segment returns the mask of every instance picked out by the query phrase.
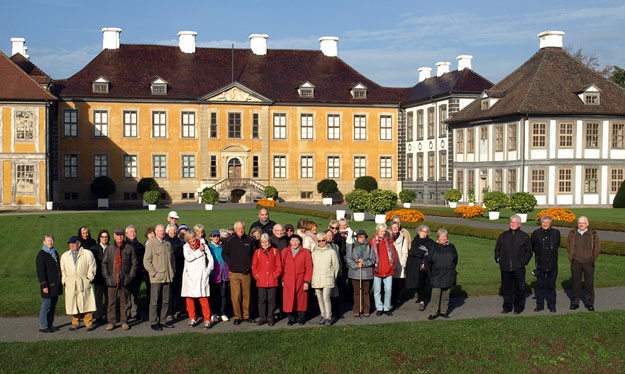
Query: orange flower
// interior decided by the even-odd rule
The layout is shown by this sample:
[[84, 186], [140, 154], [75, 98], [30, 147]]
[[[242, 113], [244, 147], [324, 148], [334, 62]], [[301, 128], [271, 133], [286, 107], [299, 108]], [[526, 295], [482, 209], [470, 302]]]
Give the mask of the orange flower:
[[483, 207], [479, 205], [472, 206], [468, 206], [464, 205], [466, 206], [458, 206], [454, 211], [454, 213], [459, 214], [464, 218], [466, 219], [478, 216], [483, 216], [483, 215], [485, 211]]
[[386, 213], [386, 221], [390, 221], [393, 216], [397, 215], [401, 218], [402, 222], [419, 222], [425, 220], [425, 216], [417, 210], [413, 209], [401, 209], [397, 210], [393, 210]]
[[257, 202], [257, 205], [265, 207], [275, 207], [276, 205], [276, 201], [274, 200], [262, 199]]
[[571, 211], [567, 209], [559, 208], [548, 208], [550, 209], [545, 209], [539, 212], [536, 216], [536, 220], [539, 221], [542, 216], [546, 214], [550, 216], [554, 221], [569, 222], [575, 222], [576, 218], [575, 214]]

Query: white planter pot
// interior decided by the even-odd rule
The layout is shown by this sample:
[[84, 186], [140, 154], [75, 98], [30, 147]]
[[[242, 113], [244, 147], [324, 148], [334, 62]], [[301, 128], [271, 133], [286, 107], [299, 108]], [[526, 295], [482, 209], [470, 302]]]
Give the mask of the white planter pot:
[[213, 210], [213, 206], [215, 205], [211, 204], [206, 204], [204, 206], [206, 211], [207, 210]]
[[333, 201], [331, 197], [329, 198], [322, 198], [322, 202], [324, 206], [331, 206]]
[[155, 211], [157, 207], [157, 205], [155, 204], [148, 204], [148, 210], [151, 211]]
[[468, 205], [470, 206], [474, 206], [475, 203], [473, 202], [469, 202]]
[[363, 212], [354, 212], [353, 215], [353, 220], [359, 222], [360, 222], [364, 221], [365, 217], [365, 213]]
[[266, 199], [271, 201], [275, 199], [272, 197], [266, 197], [268, 198]]
[[386, 214], [376, 214], [375, 217], [375, 223], [377, 224], [381, 223], [385, 223], [386, 221]]
[[411, 203], [403, 203], [403, 207], [405, 208], [409, 208], [411, 207]]
[[97, 208], [109, 208], [109, 200], [108, 198], [104, 199], [97, 198]]
[[527, 214], [521, 213], [514, 213], [520, 217], [521, 223], [523, 223], [527, 222]]
[[449, 202], [449, 207], [453, 209], [455, 209], [457, 206], [457, 202]]
[[46, 204], [46, 210], [53, 210], [53, 202], [51, 201], [47, 201]]
[[345, 215], [346, 211], [344, 210], [336, 210], [336, 219], [339, 220], [345, 217]]
[[489, 219], [492, 220], [498, 220], [500, 215], [500, 212], [496, 211], [489, 211]]

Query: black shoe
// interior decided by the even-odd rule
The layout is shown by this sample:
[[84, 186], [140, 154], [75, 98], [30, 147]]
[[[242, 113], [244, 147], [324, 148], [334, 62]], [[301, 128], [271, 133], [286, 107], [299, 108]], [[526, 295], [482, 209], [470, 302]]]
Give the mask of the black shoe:
[[288, 326], [291, 326], [297, 323], [296, 322], [295, 320], [289, 320], [287, 323]]
[[174, 328], [174, 325], [169, 321], [166, 322], [160, 325], [163, 327], [166, 328]]
[[69, 331], [75, 331], [79, 329], [79, 326], [77, 325], [72, 325], [69, 327]]
[[393, 314], [391, 310], [385, 312], [387, 316], [392, 316]]
[[92, 325], [88, 327], [87, 328], [86, 330], [88, 331], [92, 331], [95, 330], [95, 325]]
[[544, 307], [540, 306], [542, 307], [537, 306], [534, 310], [535, 312], [539, 312], [544, 310]]
[[446, 313], [441, 313], [440, 315], [441, 317], [446, 319], [450, 318], [448, 314]]
[[519, 315], [524, 311], [522, 310], [518, 311], [514, 311], [513, 314], [515, 315]]
[[437, 315], [431, 315], [426, 319], [431, 320], [433, 320], [437, 318], [439, 316]]
[[578, 305], [574, 304], [571, 304], [570, 307], [571, 310], [575, 310], [579, 309], [579, 305], [577, 304]]
[[159, 324], [152, 324], [151, 327], [152, 330], [157, 331], [162, 331], [163, 329], [163, 327]]
[[256, 321], [255, 320], [251, 318], [247, 318], [247, 319], [242, 320], [247, 323], [256, 323]]
[[56, 332], [53, 329], [49, 328], [45, 328], [43, 329], [39, 329], [39, 332], [46, 333], [51, 333]]
[[555, 313], [556, 312], [556, 308], [554, 307], [550, 307], [548, 308], [551, 313]]
[[511, 310], [505, 309], [503, 309], [501, 313], [503, 314], [507, 314], [511, 312]]
[[305, 325], [306, 323], [306, 321], [302, 319], [301, 318], [298, 322], [299, 325]]
[[587, 308], [587, 310], [593, 312], [591, 311], [595, 311], [595, 309], [593, 305], [588, 305]]
[[236, 325], [240, 325], [242, 321], [241, 319], [234, 319], [233, 324]]
[[379, 310], [376, 312], [376, 316], [381, 316], [385, 313], [383, 311]]
[[54, 326], [53, 326], [48, 329], [52, 329], [54, 333], [55, 332], [60, 331], [60, 329], [58, 327]]

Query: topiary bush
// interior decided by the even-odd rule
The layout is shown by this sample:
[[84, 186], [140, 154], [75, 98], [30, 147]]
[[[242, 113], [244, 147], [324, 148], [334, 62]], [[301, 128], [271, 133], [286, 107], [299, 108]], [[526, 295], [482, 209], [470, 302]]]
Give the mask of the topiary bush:
[[409, 190], [408, 189], [400, 191], [399, 196], [400, 200], [404, 203], [410, 203], [415, 200], [416, 196], [416, 192], [413, 190]]
[[90, 186], [91, 192], [96, 195], [97, 198], [101, 199], [108, 198], [109, 195], [113, 194], [116, 190], [116, 186], [113, 180], [107, 176], [101, 176], [94, 179]]
[[383, 214], [392, 209], [396, 207], [398, 198], [397, 194], [393, 191], [376, 189], [370, 192], [370, 196], [371, 202], [369, 207], [369, 211], [374, 215], [379, 214]]
[[446, 201], [451, 202], [458, 202], [462, 197], [462, 195], [460, 191], [452, 188], [448, 190], [444, 193], [444, 197]]
[[525, 192], [519, 192], [512, 194], [509, 198], [509, 204], [511, 209], [516, 213], [526, 214], [532, 212], [537, 205], [537, 201], [533, 195], [529, 193]]
[[367, 211], [371, 201], [370, 197], [370, 193], [364, 190], [357, 189], [345, 195], [345, 200], [347, 204], [348, 209], [352, 210], [355, 212], [363, 212]]
[[323, 194], [321, 195], [325, 198], [331, 197], [334, 194], [338, 192], [338, 187], [336, 182], [332, 179], [325, 179], [320, 181], [317, 185], [317, 192]]
[[209, 187], [205, 187], [207, 188], [204, 188], [201, 195], [201, 199], [203, 204], [214, 204], [218, 201], [219, 197], [219, 193], [213, 188]]
[[146, 191], [143, 195], [144, 200], [149, 204], [154, 204], [158, 205], [160, 203], [161, 199], [161, 193], [158, 191], [152, 190], [150, 191]]
[[266, 198], [275, 198], [278, 196], [278, 192], [276, 188], [272, 186], [266, 186], [264, 190], [264, 194]]
[[616, 208], [625, 208], [625, 182], [624, 180], [621, 184], [619, 189], [613, 201], [613, 207]]
[[141, 178], [137, 184], [137, 191], [139, 194], [143, 194], [148, 191], [155, 191], [153, 190], [159, 191], [160, 187], [155, 179], [150, 177], [146, 177], [148, 178]]
[[363, 177], [358, 177], [355, 181], [355, 190], [364, 190], [368, 192], [378, 189], [378, 184], [374, 177], [368, 176], [361, 176]]
[[495, 212], [500, 210], [508, 206], [509, 201], [508, 200], [508, 196], [504, 193], [500, 191], [491, 191], [484, 194], [483, 198], [483, 202], [486, 207], [489, 211]]

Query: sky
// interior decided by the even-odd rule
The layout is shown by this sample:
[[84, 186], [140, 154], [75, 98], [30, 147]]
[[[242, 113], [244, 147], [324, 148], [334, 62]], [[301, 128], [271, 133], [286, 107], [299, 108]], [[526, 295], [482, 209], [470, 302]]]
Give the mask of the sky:
[[121, 44], [154, 44], [177, 45], [177, 32], [183, 30], [197, 31], [197, 47], [222, 47], [249, 48], [249, 35], [255, 33], [268, 34], [268, 49], [319, 49], [318, 37], [335, 36], [339, 38], [338, 51], [339, 57], [370, 79], [384, 86], [408, 87], [418, 83], [418, 67], [431, 67], [435, 75], [437, 61], [451, 61], [451, 71], [457, 68], [457, 55], [471, 54], [473, 70], [496, 83], [514, 70], [535, 53], [539, 47], [538, 33], [547, 30], [564, 30], [564, 44], [597, 56], [601, 65], [625, 66], [625, 2], [621, 0], [565, 1], [534, 0], [514, 1], [471, 1], [449, 0], [441, 3], [421, 0], [404, 1], [334, 0], [298, 1], [238, 0], [220, 1], [110, 0], [106, 1], [76, 0], [1, 0], [0, 49], [7, 55], [11, 54], [11, 37], [25, 37], [31, 61], [55, 79], [69, 78], [102, 51], [102, 27], [118, 27], [122, 29]]

